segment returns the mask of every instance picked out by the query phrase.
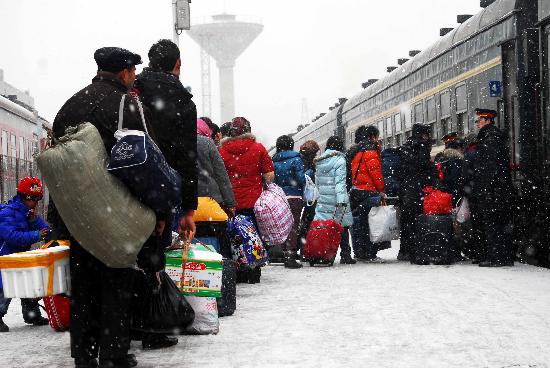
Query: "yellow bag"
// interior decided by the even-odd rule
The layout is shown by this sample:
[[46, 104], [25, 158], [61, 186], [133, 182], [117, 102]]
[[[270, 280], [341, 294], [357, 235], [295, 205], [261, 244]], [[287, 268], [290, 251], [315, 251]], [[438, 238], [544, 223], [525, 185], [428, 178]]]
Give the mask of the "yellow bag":
[[209, 197], [198, 197], [198, 207], [194, 214], [193, 218], [195, 222], [220, 222], [228, 220], [228, 216], [218, 203], [213, 199]]

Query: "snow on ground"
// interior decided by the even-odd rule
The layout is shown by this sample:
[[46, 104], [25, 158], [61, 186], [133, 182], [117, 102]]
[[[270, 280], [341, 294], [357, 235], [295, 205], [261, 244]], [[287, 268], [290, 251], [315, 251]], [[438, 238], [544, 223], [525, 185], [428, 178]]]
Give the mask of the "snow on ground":
[[[264, 269], [261, 285], [238, 285], [238, 310], [234, 316], [222, 318], [220, 334], [214, 336], [181, 336], [178, 346], [160, 351], [142, 351], [140, 343], [133, 343], [132, 348], [142, 367], [390, 367], [550, 367], [550, 270], [520, 264], [512, 268], [488, 269], [465, 263], [451, 266], [418, 266], [395, 261], [395, 247], [380, 254], [390, 262], [384, 264], [366, 264], [305, 267], [300, 270], [287, 270], [280, 266], [269, 266]], [[6, 318], [12, 332], [0, 335], [0, 367], [71, 367], [68, 333], [56, 333], [49, 327], [31, 327], [23, 324], [18, 301], [14, 301]]]

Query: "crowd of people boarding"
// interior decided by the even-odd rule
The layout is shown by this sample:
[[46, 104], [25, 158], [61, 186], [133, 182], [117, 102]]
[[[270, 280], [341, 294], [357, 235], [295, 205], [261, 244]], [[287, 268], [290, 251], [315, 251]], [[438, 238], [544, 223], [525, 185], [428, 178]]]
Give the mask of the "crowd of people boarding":
[[[403, 146], [380, 150], [379, 130], [374, 125], [357, 128], [354, 146], [346, 147], [341, 137], [331, 136], [323, 149], [314, 141], [307, 141], [296, 150], [291, 135], [277, 138], [275, 155], [270, 157], [265, 147], [257, 141], [250, 122], [245, 117], [237, 117], [219, 127], [207, 117], [198, 118], [192, 96], [180, 81], [181, 61], [179, 48], [170, 40], [160, 40], [149, 49], [149, 65], [137, 76], [135, 66], [142, 63], [141, 56], [122, 48], [104, 47], [93, 54], [99, 70], [91, 83], [69, 99], [56, 115], [51, 135], [54, 143], [80, 124], [89, 123], [97, 128], [106, 152], [111, 152], [124, 115], [124, 128], [147, 132], [161, 151], [166, 161], [181, 177], [181, 196], [178, 207], [168, 211], [156, 211], [156, 228], [137, 254], [137, 268], [111, 268], [83, 247], [67, 227], [54, 202], [49, 202], [47, 224], [33, 211], [43, 195], [42, 183], [36, 177], [22, 180], [14, 199], [0, 208], [0, 255], [29, 250], [32, 244], [47, 239], [70, 239], [71, 301], [70, 337], [71, 353], [77, 367], [132, 367], [137, 365], [137, 358], [129, 352], [131, 339], [140, 338], [144, 349], [164, 348], [177, 344], [177, 338], [164, 333], [145, 333], [138, 337], [132, 334], [132, 306], [140, 302], [138, 290], [154, 286], [166, 264], [165, 251], [173, 244], [172, 229], [188, 238], [197, 235], [216, 236], [220, 242], [220, 253], [227, 259], [235, 258], [234, 239], [230, 239], [224, 228], [212, 223], [200, 224], [195, 217], [200, 198], [211, 198], [230, 219], [242, 216], [257, 224], [255, 205], [266, 189], [275, 184], [282, 189], [291, 217], [286, 241], [266, 247], [272, 263], [281, 262], [288, 269], [303, 268], [304, 246], [312, 222], [333, 220], [341, 224], [340, 263], [350, 265], [360, 262], [381, 263], [378, 252], [389, 247], [389, 242], [373, 243], [369, 235], [369, 214], [372, 208], [392, 203], [400, 209], [401, 243], [398, 260], [417, 263], [418, 235], [417, 219], [422, 214], [424, 189], [431, 186], [451, 194], [455, 207], [462, 198], [468, 198], [471, 211], [471, 236], [461, 235], [469, 241], [455, 242], [456, 261], [467, 257], [483, 266], [514, 265], [507, 222], [511, 185], [504, 135], [494, 124], [495, 113], [489, 110], [478, 110], [478, 136], [467, 138], [466, 143], [456, 137], [448, 140], [444, 151], [432, 161], [430, 127], [414, 123], [411, 136]], [[40, 313], [37, 300], [22, 299], [24, 321], [35, 326], [48, 323]], [[236, 282], [260, 283], [263, 263], [258, 266], [239, 269]], [[10, 303], [0, 290], [0, 331], [8, 333], [9, 327], [2, 321]], [[314, 199], [304, 196], [306, 188], [318, 191]]]

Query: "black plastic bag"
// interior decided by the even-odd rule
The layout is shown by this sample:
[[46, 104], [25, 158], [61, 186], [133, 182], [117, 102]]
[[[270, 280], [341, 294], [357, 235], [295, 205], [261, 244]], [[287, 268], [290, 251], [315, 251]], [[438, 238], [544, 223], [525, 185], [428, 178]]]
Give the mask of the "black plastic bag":
[[147, 274], [141, 273], [136, 281], [132, 329], [141, 332], [172, 334], [179, 334], [194, 321], [194, 311], [184, 298], [180, 291], [175, 284], [165, 272], [161, 270], [158, 280], [155, 274]]

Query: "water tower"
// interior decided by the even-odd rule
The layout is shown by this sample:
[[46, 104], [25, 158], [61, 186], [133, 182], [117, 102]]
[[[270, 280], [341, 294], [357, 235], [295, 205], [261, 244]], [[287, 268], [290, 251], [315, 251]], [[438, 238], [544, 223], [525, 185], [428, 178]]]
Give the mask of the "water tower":
[[214, 15], [211, 20], [201, 24], [194, 24], [188, 32], [189, 36], [201, 46], [201, 69], [202, 79], [203, 115], [210, 115], [210, 56], [215, 59], [219, 70], [220, 90], [220, 101], [221, 123], [229, 121], [234, 117], [235, 109], [234, 84], [233, 71], [237, 57], [247, 48], [263, 29], [263, 25], [257, 22], [242, 20], [234, 15], [225, 14]]

